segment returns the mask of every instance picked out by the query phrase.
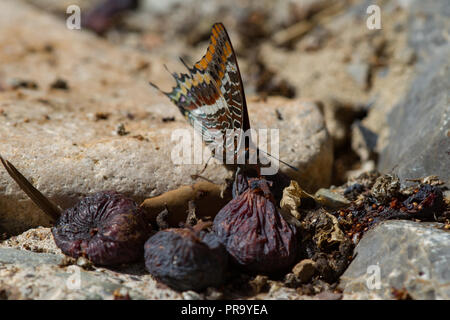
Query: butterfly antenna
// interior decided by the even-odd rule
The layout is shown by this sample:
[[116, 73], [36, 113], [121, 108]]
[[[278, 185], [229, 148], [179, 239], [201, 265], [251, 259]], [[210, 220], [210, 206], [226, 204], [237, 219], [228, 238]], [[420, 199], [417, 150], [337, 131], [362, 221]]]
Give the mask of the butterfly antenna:
[[9, 161], [3, 159], [0, 154], [0, 160], [3, 165], [8, 173], [12, 178], [19, 186], [30, 198], [33, 202], [53, 220], [55, 221], [59, 218], [61, 214], [61, 210], [53, 203], [32, 185]]
[[286, 162], [275, 157], [269, 153], [260, 149], [257, 149], [261, 152], [262, 152], [276, 160], [279, 161], [290, 168], [291, 169], [298, 172], [299, 170], [298, 168], [291, 165]]

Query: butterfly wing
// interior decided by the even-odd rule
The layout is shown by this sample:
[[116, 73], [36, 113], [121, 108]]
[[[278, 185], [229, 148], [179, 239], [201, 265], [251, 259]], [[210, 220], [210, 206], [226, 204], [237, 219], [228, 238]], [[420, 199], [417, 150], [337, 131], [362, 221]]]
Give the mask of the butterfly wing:
[[250, 128], [245, 96], [241, 77], [236, 57], [231, 42], [223, 24], [217, 22], [213, 26], [209, 44], [206, 54], [191, 68], [187, 66], [189, 74], [173, 74], [177, 84], [170, 92], [165, 93], [178, 107], [187, 120], [199, 131], [207, 144], [214, 142], [215, 136], [212, 131], [219, 130], [224, 136], [227, 129], [241, 129], [245, 131]]

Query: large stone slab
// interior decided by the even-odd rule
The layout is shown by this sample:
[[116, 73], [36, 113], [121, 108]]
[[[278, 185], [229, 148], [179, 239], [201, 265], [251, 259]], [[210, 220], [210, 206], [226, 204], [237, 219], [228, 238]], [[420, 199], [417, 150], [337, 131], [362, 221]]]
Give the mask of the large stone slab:
[[[0, 110], [0, 154], [9, 160], [45, 194], [62, 208], [73, 205], [81, 196], [100, 190], [113, 189], [134, 197], [137, 201], [163, 193], [180, 185], [193, 183], [191, 175], [200, 172], [204, 165], [176, 165], [170, 160], [174, 144], [170, 139], [174, 129], [191, 129], [174, 105], [164, 96], [149, 88], [148, 79], [167, 90], [173, 82], [162, 65], [169, 59], [177, 60], [171, 53], [143, 53], [133, 49], [115, 46], [87, 32], [67, 29], [64, 21], [22, 3], [8, 0], [0, 2], [0, 36], [2, 43], [0, 50]], [[296, 100], [273, 98], [266, 101], [249, 101], [250, 124], [255, 128], [280, 128], [280, 157], [300, 169], [299, 173], [280, 167], [309, 190], [329, 184], [331, 174], [332, 148], [322, 115], [316, 105]], [[8, 232], [18, 233], [31, 227], [49, 224], [47, 219], [18, 188], [4, 170], [0, 167], [0, 226]], [[219, 184], [232, 173], [219, 164], [212, 162], [202, 175]], [[55, 88], [54, 84], [57, 79], [65, 80], [68, 89]], [[278, 120], [276, 108], [284, 119]]]
[[410, 7], [409, 32], [409, 45], [418, 52], [419, 62], [417, 66], [417, 74], [402, 102], [396, 106], [388, 116], [389, 132], [389, 139], [386, 147], [380, 155], [379, 169], [383, 171], [394, 171], [402, 178], [417, 178], [430, 175], [437, 175], [448, 184], [450, 180], [450, 105], [449, 101], [450, 79], [450, 44], [446, 35], [450, 30], [450, 6], [446, 0], [441, 0], [428, 3], [421, 1], [411, 1]]
[[[412, 299], [450, 299], [450, 232], [442, 229], [442, 224], [434, 223], [420, 223], [409, 221], [387, 221], [366, 233], [355, 249], [356, 256], [340, 279], [340, 287], [343, 288], [344, 299], [393, 299], [392, 289], [406, 290]], [[376, 280], [379, 280], [379, 289], [377, 285]], [[377, 267], [380, 273], [377, 273]]]
[[414, 81], [403, 103], [397, 106], [389, 116], [390, 135], [388, 144], [381, 154], [379, 166], [381, 170], [386, 171], [394, 170], [402, 179], [409, 178], [418, 178], [430, 175], [437, 175], [448, 184], [450, 180], [450, 108], [449, 99], [450, 77], [450, 45], [447, 50], [442, 50], [433, 60], [423, 66], [422, 71]]

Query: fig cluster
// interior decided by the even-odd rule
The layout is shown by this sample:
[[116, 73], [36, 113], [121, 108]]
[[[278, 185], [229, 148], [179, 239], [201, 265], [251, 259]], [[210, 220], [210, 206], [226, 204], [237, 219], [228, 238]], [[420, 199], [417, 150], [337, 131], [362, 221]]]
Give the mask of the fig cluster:
[[[272, 273], [287, 269], [295, 262], [297, 250], [296, 228], [285, 221], [276, 205], [274, 195], [269, 186], [278, 181], [270, 182], [262, 178], [250, 178], [243, 174], [237, 174], [233, 186], [233, 199], [219, 211], [213, 223], [198, 222], [195, 227], [171, 228], [161, 230], [150, 237], [151, 228], [147, 221], [144, 210], [133, 200], [119, 193], [112, 191], [104, 191], [85, 197], [74, 206], [63, 211], [40, 192], [10, 163], [0, 157], [1, 163], [26, 194], [51, 218], [56, 221], [52, 231], [55, 243], [66, 255], [76, 258], [85, 257], [96, 265], [111, 266], [134, 262], [144, 256], [146, 269], [158, 280], [177, 290], [201, 290], [209, 287], [218, 286], [224, 282], [229, 257], [235, 263], [252, 272]], [[193, 216], [195, 219], [195, 205], [193, 205]], [[212, 231], [205, 231], [213, 224]]]
[[150, 226], [146, 223], [143, 212], [133, 200], [115, 192], [109, 191], [105, 192], [99, 192], [84, 198], [73, 207], [64, 211], [52, 229], [53, 236], [56, 244], [65, 254], [76, 258], [82, 256], [87, 258], [97, 265], [115, 265], [133, 262], [142, 257], [143, 253], [143, 246], [150, 233]]

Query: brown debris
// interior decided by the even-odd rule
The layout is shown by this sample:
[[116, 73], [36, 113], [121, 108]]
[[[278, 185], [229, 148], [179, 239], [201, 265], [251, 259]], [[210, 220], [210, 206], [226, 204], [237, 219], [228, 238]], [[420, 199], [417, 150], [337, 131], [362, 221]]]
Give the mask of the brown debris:
[[357, 243], [364, 233], [380, 222], [391, 219], [403, 219], [425, 221], [438, 221], [445, 222], [449, 208], [449, 204], [445, 203], [442, 190], [437, 185], [425, 184], [421, 184], [401, 190], [399, 179], [394, 175], [383, 175], [377, 178], [371, 189], [361, 186], [360, 190], [361, 192], [355, 200], [346, 208], [333, 212], [333, 214], [338, 220], [341, 227], [345, 232], [347, 236]]
[[139, 134], [137, 135], [132, 136], [132, 138], [137, 139], [139, 141], [146, 141], [148, 142], [149, 140], [143, 136]]
[[118, 288], [114, 290], [113, 295], [114, 300], [131, 300], [131, 299], [129, 295], [128, 290], [124, 288]]
[[51, 82], [50, 88], [53, 89], [65, 90], [69, 90], [69, 87], [67, 81], [63, 79], [59, 78], [52, 83]]
[[378, 177], [371, 190], [371, 195], [381, 202], [385, 202], [388, 199], [393, 198], [399, 195], [400, 189], [400, 182], [399, 178], [395, 175], [385, 175]]
[[10, 84], [9, 87], [12, 89], [16, 89], [23, 88], [27, 89], [36, 90], [39, 88], [38, 84], [34, 81], [33, 80], [19, 79], [13, 79]]
[[120, 136], [124, 136], [129, 134], [130, 132], [126, 130], [125, 125], [122, 123], [120, 123], [117, 127], [116, 133]]
[[300, 238], [301, 253], [303, 257], [314, 261], [316, 272], [314, 278], [321, 279], [328, 283], [334, 283], [345, 270], [350, 262], [349, 258], [352, 254], [353, 250], [353, 245], [342, 231], [337, 219], [323, 209], [308, 209], [304, 219], [303, 217]]
[[400, 289], [392, 288], [391, 292], [395, 299], [398, 300], [414, 300], [405, 288]]
[[255, 295], [263, 292], [267, 292], [269, 289], [268, 280], [269, 280], [268, 276], [262, 275], [257, 275], [255, 278], [250, 281], [249, 280], [249, 285], [250, 285]]
[[162, 122], [171, 122], [175, 121], [175, 117], [163, 117], [162, 120]]
[[170, 226], [177, 226], [182, 222], [186, 221], [189, 204], [189, 201], [194, 200], [197, 206], [196, 215], [199, 218], [209, 217], [213, 218], [216, 214], [231, 198], [231, 193], [228, 189], [224, 191], [224, 186], [205, 181], [200, 181], [192, 185], [179, 187], [178, 189], [172, 190], [158, 196], [144, 200], [141, 206], [147, 213], [148, 220], [156, 222], [157, 215], [166, 208], [170, 213], [167, 220]]
[[293, 273], [296, 277], [300, 283], [305, 283], [311, 280], [311, 279], [314, 275], [316, 271], [316, 264], [313, 260], [309, 259], [305, 259], [296, 264], [292, 270]]
[[195, 202], [194, 200], [190, 200], [188, 203], [188, 205], [187, 216], [185, 225], [193, 227], [193, 226], [197, 225], [198, 219], [196, 215], [196, 208]]
[[16, 300], [23, 299], [22, 295], [19, 289], [16, 287], [2, 285], [2, 286], [0, 289], [0, 300]]
[[98, 121], [102, 120], [106, 120], [110, 117], [110, 113], [106, 112], [96, 112], [95, 115], [95, 120]]
[[313, 236], [313, 240], [318, 248], [323, 249], [329, 248], [346, 241], [345, 236], [341, 229], [340, 229], [338, 220], [333, 216], [327, 212], [323, 212], [324, 216], [320, 221], [315, 224], [315, 233]]

